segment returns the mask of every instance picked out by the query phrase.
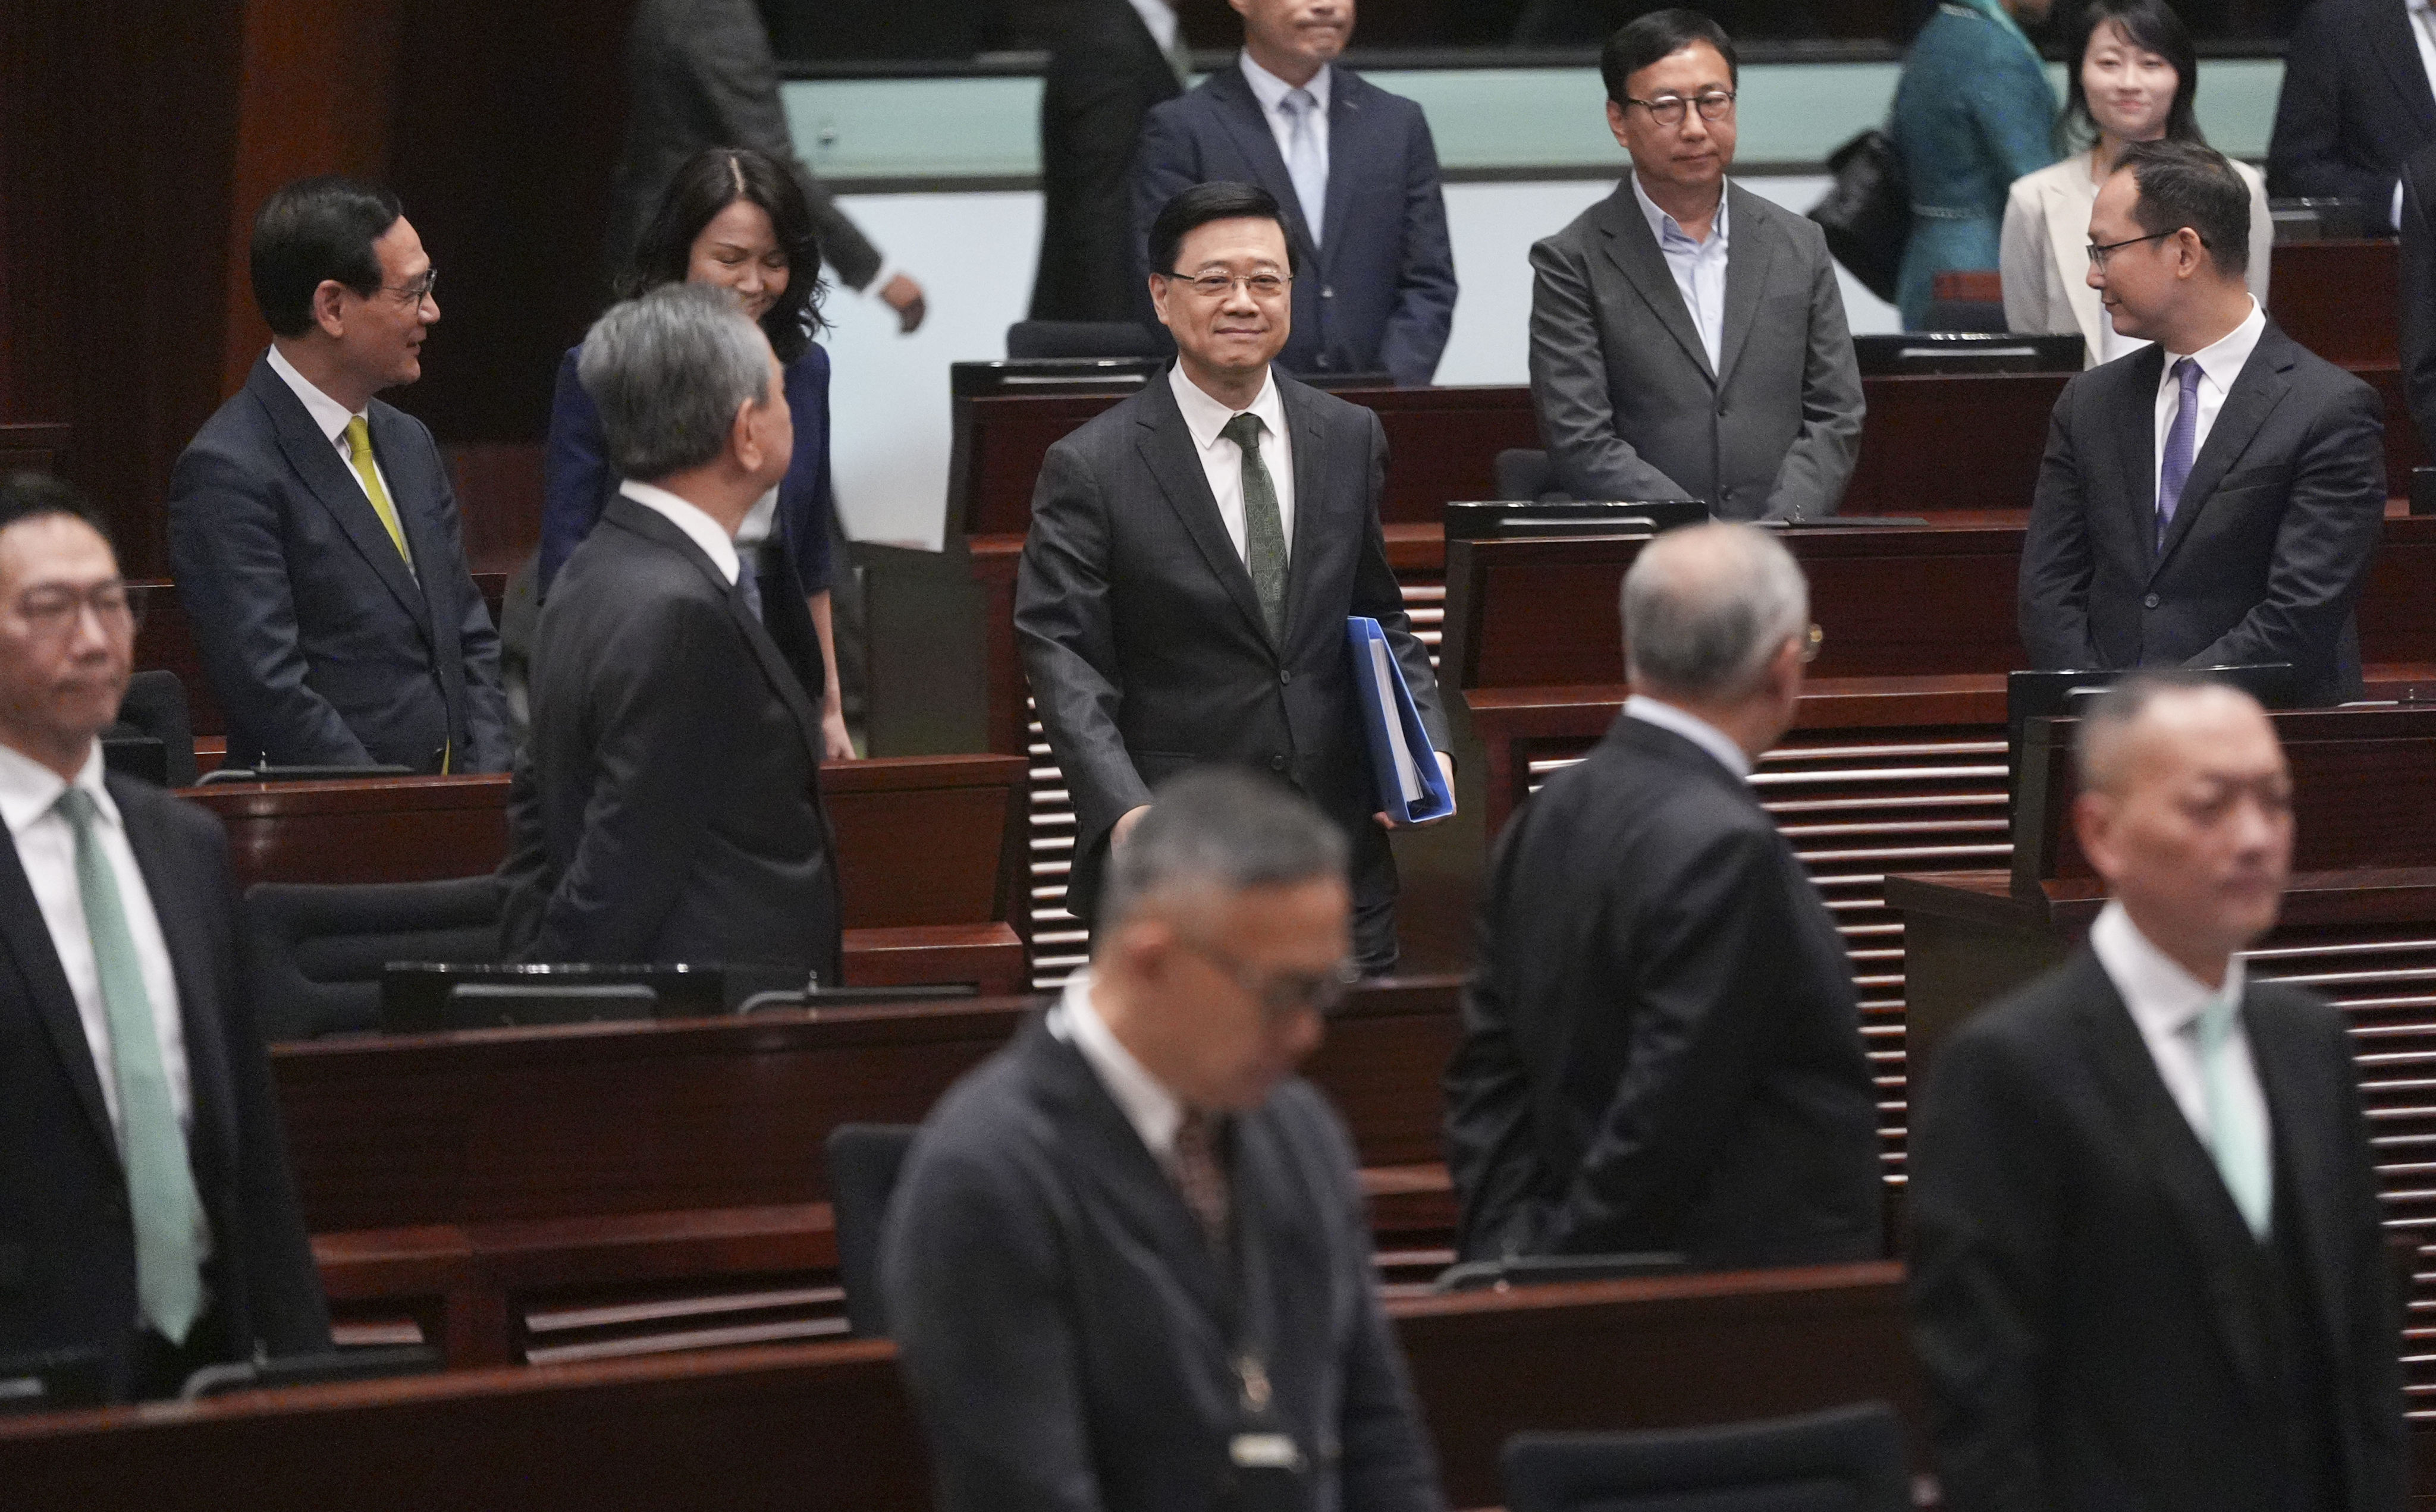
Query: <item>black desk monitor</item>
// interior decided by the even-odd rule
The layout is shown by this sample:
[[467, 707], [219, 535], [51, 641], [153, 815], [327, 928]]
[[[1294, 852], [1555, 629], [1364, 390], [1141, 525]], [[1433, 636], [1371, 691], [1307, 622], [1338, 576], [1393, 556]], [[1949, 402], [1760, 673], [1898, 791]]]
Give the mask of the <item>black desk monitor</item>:
[[413, 1034], [521, 1023], [561, 1023], [657, 1017], [709, 1017], [727, 1013], [727, 973], [721, 968], [687, 965], [618, 965], [390, 963], [383, 970], [379, 1023], [382, 1033]]
[[1029, 393], [1059, 393], [1128, 392], [1140, 389], [1167, 366], [1165, 358], [1144, 357], [1004, 359], [955, 362], [950, 365], [951, 396], [959, 399]]
[[1444, 531], [1449, 541], [1653, 533], [1710, 519], [1708, 506], [1696, 500], [1610, 501], [1557, 501], [1492, 500], [1451, 502], [1445, 506]]
[[1857, 362], [1863, 376], [2045, 373], [2077, 373], [2084, 367], [2086, 347], [2080, 335], [2023, 335], [1977, 332], [1940, 332], [1899, 335], [1867, 335], [1853, 338]]

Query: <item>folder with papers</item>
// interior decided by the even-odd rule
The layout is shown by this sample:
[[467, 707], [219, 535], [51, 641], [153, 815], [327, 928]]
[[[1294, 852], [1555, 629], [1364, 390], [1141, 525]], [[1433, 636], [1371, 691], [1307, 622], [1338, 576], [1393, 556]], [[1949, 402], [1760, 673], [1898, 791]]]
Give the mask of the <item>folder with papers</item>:
[[1446, 817], [1453, 811], [1453, 800], [1399, 664], [1379, 623], [1366, 617], [1349, 617], [1348, 623], [1348, 651], [1380, 797], [1379, 809], [1401, 825]]

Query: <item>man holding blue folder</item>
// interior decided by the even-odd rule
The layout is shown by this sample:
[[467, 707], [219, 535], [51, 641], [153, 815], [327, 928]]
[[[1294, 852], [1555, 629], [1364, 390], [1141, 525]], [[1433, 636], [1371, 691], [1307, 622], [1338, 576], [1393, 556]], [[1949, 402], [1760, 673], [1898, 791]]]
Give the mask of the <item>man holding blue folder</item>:
[[1042, 468], [1017, 584], [1016, 627], [1038, 715], [1078, 814], [1068, 908], [1091, 920], [1105, 863], [1164, 779], [1194, 766], [1233, 765], [1268, 772], [1308, 795], [1351, 840], [1356, 963], [1373, 975], [1394, 965], [1396, 875], [1364, 700], [1348, 647], [1348, 618], [1375, 619], [1433, 763], [1420, 772], [1451, 789], [1448, 731], [1425, 649], [1412, 634], [1378, 521], [1386, 446], [1377, 416], [1271, 370], [1290, 333], [1295, 255], [1276, 200], [1255, 185], [1209, 182], [1179, 193], [1156, 220], [1148, 245], [1152, 302], [1179, 349], [1171, 372], [1053, 446]]

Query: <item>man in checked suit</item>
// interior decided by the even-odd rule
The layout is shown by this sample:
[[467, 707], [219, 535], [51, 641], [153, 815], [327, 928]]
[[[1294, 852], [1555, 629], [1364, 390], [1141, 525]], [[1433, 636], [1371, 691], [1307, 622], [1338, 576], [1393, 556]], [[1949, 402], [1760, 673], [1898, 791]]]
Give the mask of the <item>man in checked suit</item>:
[[265, 1049], [238, 983], [226, 842], [217, 819], [142, 782], [106, 774], [96, 735], [114, 720], [130, 669], [136, 617], [109, 542], [81, 500], [58, 481], [24, 473], [0, 482], [0, 1358], [79, 1350], [98, 1355], [108, 1391], [119, 1399], [172, 1396], [191, 1371], [212, 1364], [329, 1350], [329, 1324], [294, 1189]]
[[1039, 718], [1070, 790], [1078, 820], [1068, 907], [1088, 923], [1105, 862], [1164, 779], [1192, 765], [1233, 764], [1266, 770], [1296, 786], [1346, 832], [1351, 846], [1357, 963], [1376, 973], [1394, 965], [1396, 878], [1348, 651], [1347, 617], [1371, 617], [1384, 631], [1443, 768], [1449, 740], [1425, 648], [1412, 635], [1377, 515], [1386, 447], [1377, 416], [1275, 373], [1272, 363], [1290, 335], [1296, 259], [1286, 219], [1264, 189], [1221, 182], [1186, 189], [1160, 213], [1150, 238], [1152, 301], [1179, 349], [1171, 371], [1051, 447], [1037, 485], [1016, 591], [1015, 626]]
[[816, 775], [824, 747], [818, 708], [808, 689], [809, 620], [781, 552], [770, 592], [739, 556], [734, 536], [754, 505], [787, 472], [793, 439], [782, 372], [764, 334], [722, 288], [673, 284], [611, 308], [586, 336], [578, 374], [600, 412], [609, 459], [625, 482], [559, 574], [540, 618], [532, 685], [532, 736], [511, 799], [513, 895], [502, 931], [510, 953], [539, 962], [713, 964], [768, 967], [838, 982], [841, 918], [829, 833]]
[[1909, 1138], [1910, 1312], [1945, 1504], [1956, 1512], [2137, 1507], [2166, 1512], [2396, 1512], [2409, 1490], [2399, 1311], [2355, 1062], [2343, 1016], [2306, 991], [2249, 980], [2240, 954], [2275, 925], [2293, 844], [2290, 779], [2271, 724], [2247, 695], [2185, 669], [2134, 673], [2099, 697], [2078, 729], [2077, 837], [2112, 897], [2066, 963], [1966, 1021], [1940, 1049], [1915, 1105]]
[[1430, 383], [1449, 338], [1457, 290], [1437, 159], [1420, 106], [1377, 88], [1334, 61], [1354, 27], [1354, 0], [1228, 0], [1243, 18], [1246, 44], [1236, 65], [1219, 69], [1188, 94], [1152, 109], [1144, 125], [1134, 171], [1133, 212], [1137, 235], [1144, 235], [1171, 199], [1196, 182], [1235, 182], [1259, 184], [1286, 208], [1288, 234], [1303, 269], [1292, 293], [1293, 331], [1277, 361], [1296, 376], [1383, 372], [1407, 387]]
[[2305, 701], [2327, 704], [2360, 696], [2363, 676], [2353, 606], [2381, 530], [2386, 496], [2380, 398], [2367, 384], [2300, 347], [2270, 320], [2245, 287], [2249, 191], [2222, 156], [2196, 143], [2134, 143], [2099, 191], [2091, 216], [2091, 280], [2121, 333], [2153, 344], [2073, 378], [2056, 404], [2025, 544], [2019, 588], [2021, 636], [2035, 667], [2056, 670], [2290, 663]]
[[432, 261], [388, 190], [336, 177], [303, 180], [273, 194], [255, 218], [251, 253], [253, 294], [274, 339], [238, 391], [204, 426], [175, 464], [168, 505], [168, 545], [176, 583], [207, 674], [228, 720], [228, 765], [397, 765], [426, 773], [502, 772], [511, 756], [495, 627], [465, 563], [458, 510], [443, 458], [426, 426], [374, 396], [420, 377], [420, 346], [439, 316]]
[[1556, 488], [1575, 497], [1604, 499], [1696, 498], [1723, 519], [1813, 518], [1835, 513], [1854, 465], [1865, 403], [1834, 265], [1818, 226], [1727, 182], [1735, 148], [1738, 64], [1731, 42], [1714, 21], [1695, 11], [1669, 9], [1641, 17], [1615, 32], [1602, 54], [1609, 128], [1632, 159], [1632, 171], [1615, 192], [1532, 249], [1531, 388]]

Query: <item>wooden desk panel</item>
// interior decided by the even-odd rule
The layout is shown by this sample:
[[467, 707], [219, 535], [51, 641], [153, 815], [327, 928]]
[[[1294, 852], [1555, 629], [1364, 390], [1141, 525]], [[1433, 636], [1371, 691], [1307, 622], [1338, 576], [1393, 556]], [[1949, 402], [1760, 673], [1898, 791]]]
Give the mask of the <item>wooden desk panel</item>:
[[433, 880], [486, 874], [496, 869], [507, 849], [506, 802], [511, 778], [504, 774], [349, 779], [323, 782], [218, 784], [182, 791], [180, 795], [218, 814], [229, 833], [232, 868], [238, 890], [264, 881], [357, 884]]
[[1867, 408], [1855, 469], [1840, 509], [1847, 514], [1915, 515], [1955, 510], [2027, 510], [2030, 505], [2053, 407], [2070, 374], [1882, 376], [1863, 380]]
[[[2273, 248], [2268, 307], [2276, 322], [2293, 339], [2323, 358], [2344, 366], [2396, 368], [2399, 362], [2398, 240], [2390, 237], [2372, 239], [2330, 239], [2282, 243]], [[2399, 419], [2408, 430], [2407, 411], [2389, 412], [2389, 425]]]

